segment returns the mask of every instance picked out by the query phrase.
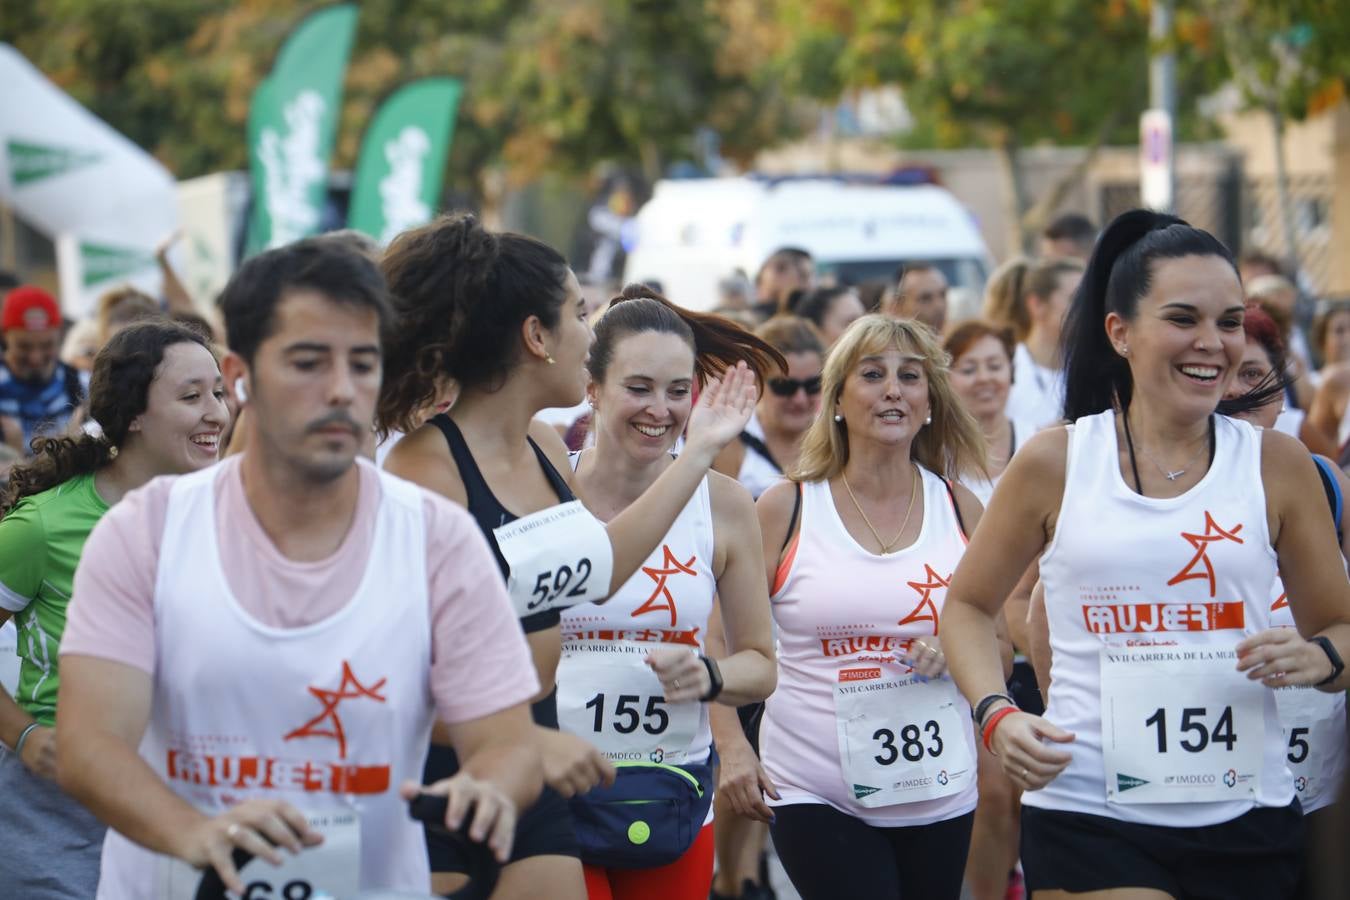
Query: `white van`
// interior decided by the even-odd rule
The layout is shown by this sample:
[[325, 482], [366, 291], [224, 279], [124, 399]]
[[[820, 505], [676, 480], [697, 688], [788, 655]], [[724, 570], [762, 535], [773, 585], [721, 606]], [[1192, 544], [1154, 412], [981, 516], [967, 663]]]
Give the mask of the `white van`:
[[671, 300], [690, 309], [707, 310], [718, 305], [717, 282], [740, 269], [753, 279], [761, 263], [775, 250], [789, 245], [812, 253], [819, 275], [856, 285], [871, 281], [891, 281], [900, 264], [923, 260], [942, 268], [952, 286], [980, 293], [992, 261], [970, 213], [945, 189], [930, 185], [901, 186], [823, 176], [775, 178], [753, 177], [658, 181], [651, 199], [640, 210], [630, 239], [624, 281], [657, 281]]

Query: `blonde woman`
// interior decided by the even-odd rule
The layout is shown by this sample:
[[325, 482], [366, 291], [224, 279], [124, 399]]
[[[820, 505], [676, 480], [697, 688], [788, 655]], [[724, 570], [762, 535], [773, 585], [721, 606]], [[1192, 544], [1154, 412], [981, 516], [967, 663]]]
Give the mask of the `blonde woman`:
[[778, 689], [768, 702], [759, 738], [775, 846], [791, 881], [805, 900], [845, 896], [958, 898], [976, 800], [976, 754], [969, 709], [948, 677], [938, 623], [947, 584], [982, 510], [973, 493], [953, 479], [959, 472], [982, 469], [986, 454], [978, 427], [950, 386], [947, 356], [929, 330], [918, 322], [871, 315], [855, 321], [835, 345], [824, 365], [821, 415], [807, 432], [793, 480], [768, 489], [757, 504], [780, 647]]

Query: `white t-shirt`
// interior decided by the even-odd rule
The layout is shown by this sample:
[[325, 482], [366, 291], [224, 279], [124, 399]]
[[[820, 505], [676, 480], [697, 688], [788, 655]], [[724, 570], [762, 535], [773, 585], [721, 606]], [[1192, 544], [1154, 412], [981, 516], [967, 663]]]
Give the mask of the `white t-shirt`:
[[1064, 394], [1063, 372], [1041, 366], [1034, 360], [1025, 344], [1019, 344], [1015, 349], [1013, 359], [1013, 380], [1006, 408], [1006, 414], [1014, 420], [1030, 422], [1037, 430], [1056, 423], [1062, 418]]

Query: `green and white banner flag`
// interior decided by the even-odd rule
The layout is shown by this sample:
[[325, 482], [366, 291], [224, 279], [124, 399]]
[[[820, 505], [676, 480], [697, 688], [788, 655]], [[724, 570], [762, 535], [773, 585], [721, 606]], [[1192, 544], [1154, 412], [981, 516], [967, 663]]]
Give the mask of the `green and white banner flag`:
[[451, 78], [427, 78], [403, 86], [380, 106], [364, 136], [354, 179], [348, 225], [386, 244], [403, 231], [430, 221], [437, 211], [445, 166], [453, 132], [453, 126], [461, 91], [461, 83]]
[[318, 10], [304, 19], [288, 37], [269, 76], [256, 89], [250, 110], [248, 133], [253, 202], [246, 246], [246, 256], [317, 233], [326, 193], [328, 170], [340, 115], [343, 80], [359, 14], [356, 4], [339, 4]]

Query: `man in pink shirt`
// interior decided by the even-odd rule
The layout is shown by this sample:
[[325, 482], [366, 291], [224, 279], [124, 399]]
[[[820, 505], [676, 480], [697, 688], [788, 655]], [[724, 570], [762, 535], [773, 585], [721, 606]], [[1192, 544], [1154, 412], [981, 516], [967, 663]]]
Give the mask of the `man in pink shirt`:
[[[173, 882], [175, 858], [198, 869], [214, 867], [231, 890], [243, 894], [247, 885], [230, 856], [238, 848], [282, 866], [275, 887], [318, 870], [334, 894], [374, 888], [428, 891], [427, 861], [420, 826], [410, 821], [402, 803], [420, 790], [449, 797], [448, 828], [471, 819], [470, 834], [507, 859], [518, 811], [533, 802], [542, 783], [527, 702], [539, 687], [492, 555], [468, 513], [357, 458], [369, 428], [381, 379], [380, 334], [390, 312], [384, 280], [370, 261], [333, 243], [311, 238], [246, 261], [221, 297], [231, 351], [221, 365], [225, 380], [250, 409], [246, 453], [188, 478], [157, 478], [119, 503], [92, 532], [80, 563], [61, 651], [62, 679], [58, 704], [58, 765], [61, 784], [111, 827], [103, 852], [99, 898], [161, 896]], [[424, 788], [418, 784], [433, 719], [465, 764], [455, 777]]]

